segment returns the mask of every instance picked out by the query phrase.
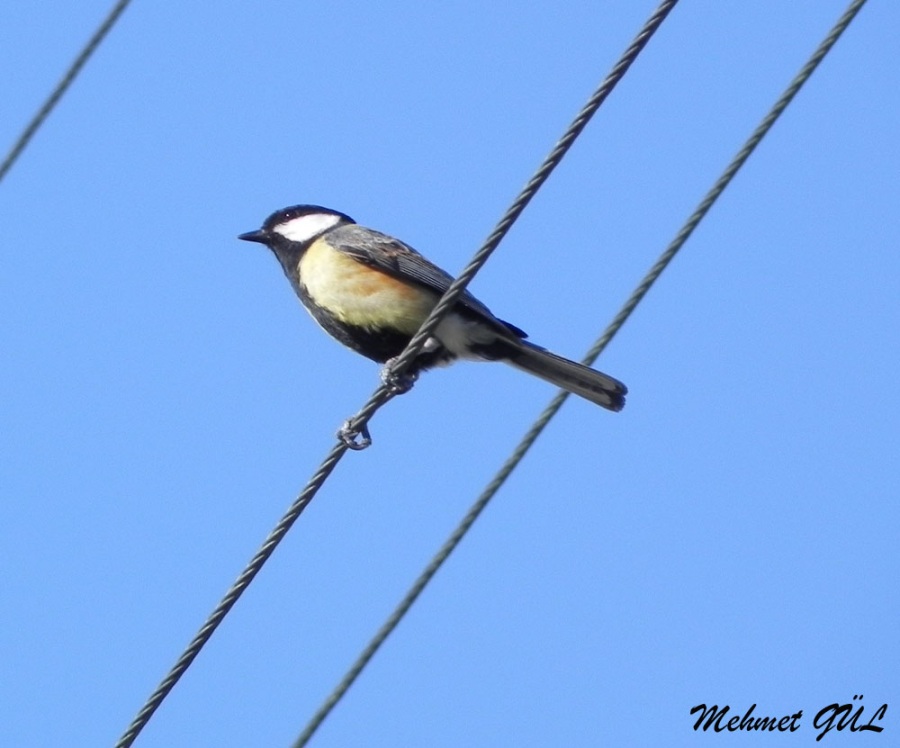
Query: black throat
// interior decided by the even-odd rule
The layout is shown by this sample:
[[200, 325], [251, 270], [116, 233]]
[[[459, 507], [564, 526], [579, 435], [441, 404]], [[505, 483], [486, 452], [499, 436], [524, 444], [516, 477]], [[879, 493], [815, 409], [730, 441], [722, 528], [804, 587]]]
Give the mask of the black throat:
[[300, 286], [298, 266], [301, 258], [312, 242], [300, 243], [290, 241], [275, 234], [270, 241], [269, 247], [279, 262], [285, 274], [298, 296], [304, 296]]

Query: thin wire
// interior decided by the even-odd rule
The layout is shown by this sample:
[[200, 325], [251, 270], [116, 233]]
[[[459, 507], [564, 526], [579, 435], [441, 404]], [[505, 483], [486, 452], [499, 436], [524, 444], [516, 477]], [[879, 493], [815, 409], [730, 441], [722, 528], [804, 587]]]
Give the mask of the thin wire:
[[[676, 4], [678, 0], [664, 0], [647, 21], [551, 152], [525, 187], [472, 260], [449, 288], [430, 316], [395, 363], [394, 372], [402, 372], [422, 344], [471, 279], [483, 265], [515, 221], [561, 160], [574, 141]], [[529, 431], [530, 443], [520, 446], [521, 453], [513, 463], [512, 457], [492, 481], [414, 584], [401, 602], [330, 695], [313, 716], [292, 748], [303, 748], [347, 691], [384, 641], [398, 624], [434, 575], [475, 521], [492, 496], [499, 488], [546, 424], [561, 405], [568, 393], [563, 392], [554, 399], [559, 401], [553, 413], [547, 413], [543, 424], [535, 423]], [[368, 410], [379, 395], [380, 389], [365, 408], [351, 420], [356, 428], [363, 428], [369, 418]]]
[[[559, 410], [570, 394], [561, 389], [548, 404], [439, 550], [415, 581], [399, 604], [379, 629], [311, 719], [292, 748], [303, 748], [324, 720], [345, 694], [387, 638], [391, 634], [509, 476], [522, 460], [543, 430]], [[772, 126], [854, 18], [867, 0], [854, 0], [737, 154], [636, 288], [606, 329], [591, 347], [583, 360], [585, 364], [592, 364], [624, 324], [639, 303], [685, 243], [694, 230]]]
[[[454, 305], [467, 286], [497, 247], [519, 216], [559, 163], [596, 112], [627, 71], [679, 0], [663, 0], [570, 125], [469, 263], [449, 287], [419, 330], [392, 365], [393, 375], [402, 375], [413, 361], [442, 318]], [[381, 403], [388, 389], [384, 388], [376, 393], [363, 409], [347, 422], [353, 430], [362, 430]]]
[[203, 625], [169, 672], [149, 698], [116, 744], [116, 748], [126, 748], [131, 745], [162, 702], [188, 668], [228, 613], [272, 554], [277, 546], [326, 480], [349, 447], [340, 441], [333, 448], [306, 486], [273, 530]]
[[18, 138], [0, 166], [0, 183], [2, 181], [56, 105], [68, 89], [88, 60], [98, 47], [129, 4], [132, 0], [119, 0], [78, 55], [64, 76]]
[[[451, 285], [417, 335], [398, 359], [394, 372], [402, 374], [428, 336], [428, 331], [436, 326], [502, 239], [527, 204], [561, 160], [578, 135], [628, 68], [677, 0], [666, 0], [660, 6], [563, 136], [459, 278]], [[296, 520], [310, 502], [346, 451], [355, 445], [343, 437], [333, 448], [318, 470], [203, 625], [172, 668], [149, 698], [117, 743], [116, 748], [129, 747], [214, 633], [216, 629], [252, 581]], [[397, 393], [390, 387], [382, 384], [363, 407], [351, 420], [353, 428], [364, 435], [367, 422], [381, 406]]]

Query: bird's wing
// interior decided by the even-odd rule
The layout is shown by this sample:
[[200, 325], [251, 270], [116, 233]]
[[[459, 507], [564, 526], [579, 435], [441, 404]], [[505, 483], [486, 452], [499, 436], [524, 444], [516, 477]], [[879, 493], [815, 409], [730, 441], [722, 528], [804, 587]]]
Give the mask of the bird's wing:
[[[341, 227], [327, 234], [326, 238], [331, 246], [361, 263], [401, 280], [418, 283], [442, 295], [455, 279], [410, 246], [395, 238], [354, 224]], [[507, 329], [522, 338], [527, 336], [522, 330], [494, 316], [488, 308], [465, 289], [457, 303], [489, 322]]]

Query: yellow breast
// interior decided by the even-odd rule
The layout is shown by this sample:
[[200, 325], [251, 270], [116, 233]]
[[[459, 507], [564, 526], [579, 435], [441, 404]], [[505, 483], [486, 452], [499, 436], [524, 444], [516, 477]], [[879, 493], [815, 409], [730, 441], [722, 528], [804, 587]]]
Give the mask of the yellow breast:
[[300, 281], [315, 304], [327, 310], [341, 322], [370, 329], [391, 328], [410, 335], [414, 334], [439, 299], [436, 293], [420, 285], [400, 281], [391, 276], [371, 268], [334, 249], [322, 239], [313, 243], [301, 257], [298, 267]]

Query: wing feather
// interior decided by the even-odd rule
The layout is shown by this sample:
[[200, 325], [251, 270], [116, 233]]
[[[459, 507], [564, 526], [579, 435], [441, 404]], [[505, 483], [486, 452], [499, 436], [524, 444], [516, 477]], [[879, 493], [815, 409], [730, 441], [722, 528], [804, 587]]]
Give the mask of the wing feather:
[[[400, 280], [415, 282], [441, 294], [445, 293], [454, 278], [410, 246], [399, 240], [383, 233], [354, 224], [340, 227], [328, 233], [325, 238], [332, 247], [361, 263], [370, 266]], [[486, 306], [465, 289], [457, 303], [480, 318], [513, 333], [518, 337], [525, 338], [526, 334], [518, 328], [494, 316]]]

